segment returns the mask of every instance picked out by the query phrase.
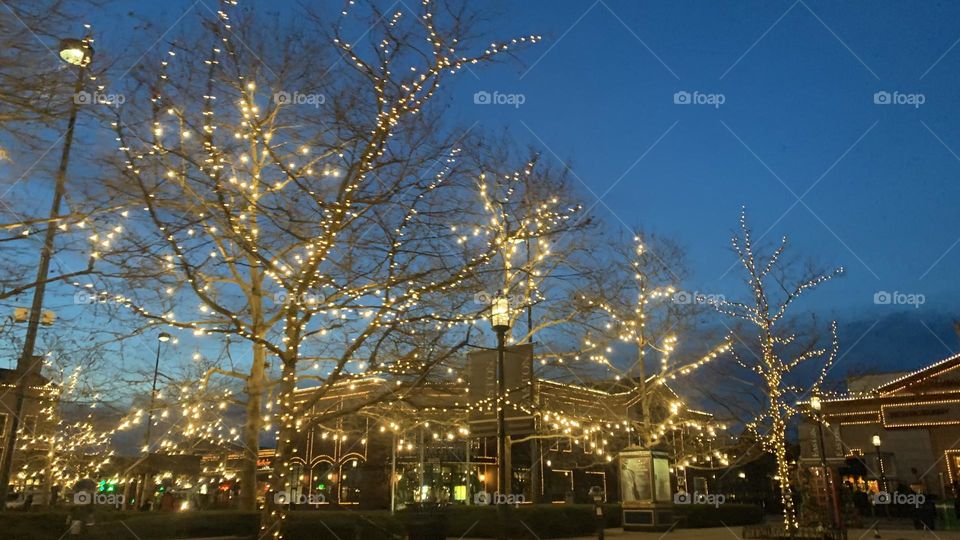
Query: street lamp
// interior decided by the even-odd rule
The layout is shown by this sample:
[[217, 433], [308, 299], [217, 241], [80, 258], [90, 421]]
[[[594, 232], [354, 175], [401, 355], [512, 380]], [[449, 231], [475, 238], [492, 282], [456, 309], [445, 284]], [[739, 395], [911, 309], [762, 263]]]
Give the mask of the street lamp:
[[61, 39], [59, 46], [59, 55], [62, 60], [70, 64], [80, 67], [84, 67], [92, 61], [93, 49], [86, 41], [73, 38]]
[[506, 334], [510, 328], [510, 314], [509, 299], [503, 295], [502, 291], [498, 291], [491, 304], [491, 325], [497, 336], [497, 427], [498, 469], [498, 488], [500, 496], [496, 497], [499, 525], [497, 535], [498, 539], [506, 539], [507, 520], [506, 516], [507, 508], [508, 477], [506, 467], [506, 440], [504, 403], [505, 405], [505, 378], [504, 363]]
[[886, 479], [882, 460], [881, 445], [881, 437], [877, 434], [872, 435], [872, 443], [876, 451], [880, 480], [880, 486], [878, 486], [881, 491], [886, 491]]
[[155, 404], [156, 390], [159, 366], [161, 344], [169, 341], [171, 338], [170, 334], [162, 331], [158, 336], [158, 340], [156, 353], [155, 368], [153, 374], [151, 395], [148, 413], [148, 420], [144, 443], [144, 451], [149, 453], [149, 448], [153, 416], [153, 412]]
[[[887, 492], [887, 482], [882, 459], [881, 446], [882, 441], [878, 433], [872, 436], [872, 443], [876, 451], [877, 461], [877, 465], [879, 469], [879, 482], [878, 491]], [[890, 514], [889, 504], [884, 504], [885, 513], [888, 518]]]
[[[148, 411], [147, 425], [146, 427], [142, 453], [144, 454], [144, 458], [149, 455], [149, 448], [151, 437], [154, 410], [155, 404], [157, 379], [158, 378], [161, 344], [167, 342], [171, 339], [171, 335], [165, 332], [161, 332], [158, 336], [155, 364], [152, 381], [151, 393]], [[138, 487], [138, 495], [136, 498], [137, 504], [143, 505], [143, 500], [146, 496], [146, 484], [149, 477], [149, 472], [144, 472], [142, 481]]]
[[824, 480], [824, 487], [826, 495], [827, 514], [832, 528], [836, 528], [838, 524], [834, 512], [834, 493], [832, 475], [827, 467], [823, 430], [823, 417], [821, 412], [822, 406], [820, 395], [813, 395], [810, 399], [810, 407], [814, 412], [817, 428], [820, 465]]
[[42, 365], [42, 356], [39, 361], [34, 355], [37, 337], [40, 325], [46, 285], [49, 275], [49, 267], [53, 254], [55, 238], [62, 200], [65, 195], [66, 174], [78, 111], [78, 102], [77, 95], [82, 91], [86, 67], [92, 60], [93, 50], [86, 41], [72, 38], [60, 41], [60, 58], [66, 62], [79, 68], [70, 107], [68, 122], [56, 177], [53, 198], [43, 244], [34, 285], [34, 291], [22, 353], [17, 364], [18, 381], [16, 391], [16, 403], [10, 423], [10, 428], [3, 445], [2, 466], [0, 466], [0, 501], [6, 501], [12, 469], [14, 450], [17, 446], [17, 434], [19, 427], [19, 420], [24, 414], [27, 386], [32, 374], [39, 375]]

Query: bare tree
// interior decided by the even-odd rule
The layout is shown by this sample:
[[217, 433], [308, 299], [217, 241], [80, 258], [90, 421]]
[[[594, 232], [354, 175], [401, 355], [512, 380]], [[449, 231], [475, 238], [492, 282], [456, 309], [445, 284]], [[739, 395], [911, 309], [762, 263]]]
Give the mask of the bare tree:
[[[658, 443], [684, 411], [683, 399], [664, 385], [679, 378], [685, 378], [730, 349], [726, 339], [699, 352], [689, 349], [678, 355], [679, 337], [685, 333], [693, 335], [695, 320], [712, 299], [676, 288], [687, 278], [683, 251], [677, 244], [663, 237], [637, 231], [631, 241], [611, 241], [608, 257], [601, 257], [606, 271], [589, 272], [585, 284], [579, 290], [579, 300], [591, 315], [584, 326], [587, 331], [576, 357], [588, 368], [579, 370], [582, 377], [593, 379], [600, 377], [614, 380], [612, 390], [637, 392], [639, 399], [640, 417], [633, 427], [641, 444], [649, 448]], [[624, 347], [634, 357], [623, 366], [615, 360]]]
[[[756, 433], [766, 451], [772, 453], [776, 458], [785, 529], [792, 532], [798, 525], [791, 487], [790, 467], [787, 456], [786, 430], [789, 419], [798, 412], [792, 405], [798, 398], [818, 391], [837, 356], [838, 349], [837, 326], [834, 321], [831, 325], [828, 345], [816, 332], [801, 335], [788, 316], [788, 310], [803, 293], [843, 273], [842, 267], [826, 274], [807, 266], [799, 273], [782, 259], [788, 243], [785, 236], [777, 248], [765, 254], [755, 246], [744, 210], [740, 217], [740, 233], [732, 238], [732, 245], [745, 274], [744, 282], [749, 290], [749, 298], [740, 302], [723, 299], [715, 305], [720, 312], [744, 322], [748, 328], [730, 335], [740, 343], [734, 350], [734, 357], [738, 365], [758, 376], [764, 386], [766, 400], [765, 409], [747, 427]], [[815, 361], [822, 362], [819, 374], [811, 383], [802, 385], [790, 376], [800, 364]]]
[[[129, 98], [114, 126], [123, 158], [116, 193], [127, 193], [131, 211], [122, 236], [100, 255], [108, 266], [100, 275], [125, 292], [116, 299], [153, 324], [191, 332], [196, 336], [238, 336], [252, 344], [252, 360], [245, 371], [217, 369], [210, 373], [242, 379], [246, 401], [244, 492], [247, 506], [253, 503], [254, 468], [264, 402], [274, 395], [278, 461], [271, 488], [279, 492], [289, 479], [290, 441], [296, 431], [310, 428], [300, 418], [338, 381], [386, 371], [416, 384], [464, 344], [444, 330], [468, 325], [475, 317], [462, 287], [496, 257], [502, 244], [531, 237], [528, 230], [489, 235], [485, 221], [476, 224], [485, 233], [464, 243], [450, 229], [450, 216], [470, 216], [476, 179], [458, 165], [462, 133], [443, 128], [441, 111], [426, 107], [447, 75], [538, 40], [533, 36], [491, 45], [477, 53], [462, 53], [466, 20], [446, 6], [424, 1], [415, 17], [368, 8], [372, 24], [364, 46], [349, 43], [336, 26], [329, 44], [320, 43], [302, 28], [276, 33], [264, 31], [253, 13], [240, 12], [235, 23], [225, 11], [205, 25], [211, 33], [204, 46], [171, 47], [169, 59], [139, 77], [146, 92]], [[312, 400], [301, 404], [292, 398], [298, 379], [319, 385]], [[263, 526], [277, 537], [278, 514], [272, 511]], [[272, 378], [267, 367], [276, 358], [280, 377]], [[387, 393], [371, 397], [371, 404], [392, 397]]]

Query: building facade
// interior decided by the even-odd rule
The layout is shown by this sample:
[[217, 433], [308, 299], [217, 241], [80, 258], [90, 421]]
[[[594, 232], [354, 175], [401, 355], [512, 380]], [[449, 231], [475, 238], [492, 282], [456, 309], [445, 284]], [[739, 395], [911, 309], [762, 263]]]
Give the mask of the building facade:
[[46, 441], [53, 429], [54, 423], [53, 412], [55, 408], [56, 393], [49, 380], [38, 373], [32, 371], [25, 374], [14, 369], [0, 369], [0, 441], [0, 456], [7, 456], [6, 445], [13, 426], [13, 414], [17, 410], [18, 386], [23, 383], [24, 399], [23, 412], [18, 423], [18, 442], [11, 455], [12, 461], [10, 484], [10, 493], [35, 492], [35, 501], [39, 504], [46, 490], [42, 488], [46, 479], [36, 473], [44, 469], [49, 447]]
[[[824, 456], [837, 486], [858, 493], [876, 494], [881, 491], [908, 490], [944, 498], [956, 497], [960, 478], [960, 354], [949, 357], [914, 372], [868, 376], [848, 381], [849, 397], [822, 400], [821, 407]], [[820, 472], [820, 431], [814, 418], [818, 415], [808, 407], [809, 415], [800, 427], [801, 471], [813, 484], [812, 493], [823, 494], [823, 476]]]
[[[640, 389], [611, 391], [532, 378], [526, 401], [513, 394], [507, 419], [508, 451], [502, 460], [497, 454], [495, 423], [489, 422], [488, 398], [477, 392], [478, 385], [461, 381], [416, 387], [381, 378], [366, 378], [319, 389], [300, 389], [295, 396], [306, 412], [300, 437], [295, 442], [292, 479], [286, 490], [292, 500], [375, 508], [398, 507], [423, 500], [439, 500], [463, 504], [485, 504], [493, 493], [512, 494], [518, 502], [593, 502], [588, 493], [593, 486], [602, 488], [608, 501], [619, 501], [616, 452], [637, 442]], [[657, 446], [674, 456], [706, 453], [711, 439], [710, 414], [677, 407], [678, 397], [665, 385], [655, 385], [653, 415], [663, 434]], [[509, 487], [497, 486], [498, 468], [508, 467]], [[685, 484], [685, 474], [673, 479]]]

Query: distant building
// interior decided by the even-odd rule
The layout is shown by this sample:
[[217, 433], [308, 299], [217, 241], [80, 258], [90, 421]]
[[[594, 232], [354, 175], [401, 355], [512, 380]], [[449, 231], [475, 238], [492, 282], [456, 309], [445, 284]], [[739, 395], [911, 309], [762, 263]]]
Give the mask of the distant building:
[[[960, 482], [960, 353], [914, 372], [873, 375], [848, 380], [849, 397], [822, 400], [822, 414], [828, 425], [823, 426], [824, 454], [836, 480], [856, 491], [875, 493], [882, 490], [881, 479], [886, 479], [886, 490], [906, 489], [947, 498], [957, 496], [955, 483]], [[820, 473], [820, 453], [816, 423], [808, 419], [800, 426], [801, 468], [814, 483], [812, 493], [824, 494]], [[874, 434], [880, 439], [879, 455], [873, 443]]]
[[[0, 368], [0, 448], [0, 456], [6, 456], [5, 448], [13, 423], [13, 415], [17, 408], [18, 392], [17, 388], [22, 379], [25, 390], [25, 398], [23, 411], [18, 428], [20, 438], [12, 454], [13, 464], [11, 471], [11, 492], [27, 491], [40, 489], [44, 482], [38, 473], [44, 469], [44, 460], [49, 449], [39, 439], [33, 440], [36, 436], [50, 433], [53, 428], [53, 411], [55, 407], [55, 392], [48, 379], [33, 371], [22, 377], [17, 370]], [[26, 440], [31, 442], [26, 451], [22, 450]]]

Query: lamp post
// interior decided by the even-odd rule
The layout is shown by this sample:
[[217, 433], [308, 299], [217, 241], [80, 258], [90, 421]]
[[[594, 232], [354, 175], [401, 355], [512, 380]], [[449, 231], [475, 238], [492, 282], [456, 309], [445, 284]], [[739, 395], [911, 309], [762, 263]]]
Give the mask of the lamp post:
[[826, 495], [827, 516], [830, 522], [831, 528], [836, 528], [838, 525], [834, 510], [834, 493], [832, 476], [827, 466], [823, 430], [823, 416], [821, 412], [822, 405], [820, 396], [815, 395], [810, 398], [810, 407], [814, 412], [817, 426], [819, 454], [821, 471], [824, 479], [824, 487]]
[[34, 291], [22, 353], [17, 363], [17, 375], [16, 402], [10, 424], [10, 430], [6, 437], [3, 447], [2, 466], [0, 466], [0, 501], [6, 501], [12, 468], [14, 450], [17, 445], [17, 434], [20, 419], [24, 414], [26, 391], [31, 375], [40, 373], [42, 362], [34, 357], [37, 336], [41, 320], [43, 300], [48, 279], [50, 262], [52, 258], [59, 214], [62, 200], [65, 194], [66, 172], [77, 118], [79, 101], [76, 97], [83, 88], [86, 67], [92, 61], [93, 51], [87, 40], [71, 39], [60, 40], [59, 55], [63, 61], [79, 68], [70, 107], [68, 122], [56, 177], [53, 198], [34, 285]]
[[505, 413], [504, 409], [505, 399], [505, 378], [504, 363], [506, 334], [510, 328], [510, 317], [509, 300], [499, 290], [491, 305], [491, 325], [497, 336], [497, 436], [498, 466], [498, 485], [499, 497], [495, 496], [495, 501], [497, 505], [498, 525], [497, 537], [502, 540], [507, 538], [507, 509], [508, 478], [506, 448]]
[[[882, 459], [881, 446], [882, 442], [879, 434], [874, 434], [872, 437], [872, 443], [875, 448], [877, 459], [877, 464], [879, 471], [879, 485], [878, 487], [879, 491], [887, 492], [887, 482]], [[886, 516], [889, 517], [889, 504], [884, 504], [885, 512]]]
[[148, 422], [146, 428], [144, 443], [144, 451], [149, 453], [149, 447], [151, 436], [153, 413], [155, 403], [157, 382], [159, 366], [161, 344], [170, 340], [171, 336], [165, 332], [161, 332], [158, 337], [155, 365], [152, 381], [151, 394], [148, 412]]
[[[146, 458], [149, 454], [149, 448], [152, 431], [153, 413], [155, 405], [157, 380], [158, 378], [161, 344], [171, 340], [171, 335], [165, 332], [161, 332], [158, 336], [155, 364], [153, 374], [147, 421], [142, 452]], [[149, 475], [147, 471], [143, 475], [143, 480], [138, 487], [138, 495], [135, 501], [142, 506], [143, 502], [142, 498], [146, 496], [146, 485]]]

